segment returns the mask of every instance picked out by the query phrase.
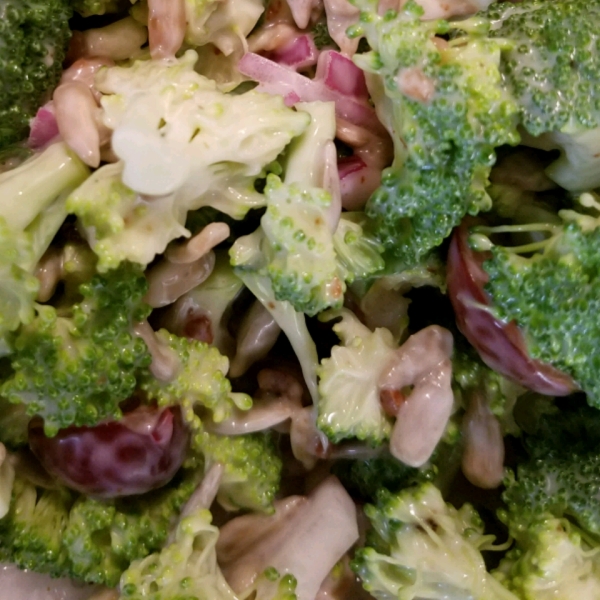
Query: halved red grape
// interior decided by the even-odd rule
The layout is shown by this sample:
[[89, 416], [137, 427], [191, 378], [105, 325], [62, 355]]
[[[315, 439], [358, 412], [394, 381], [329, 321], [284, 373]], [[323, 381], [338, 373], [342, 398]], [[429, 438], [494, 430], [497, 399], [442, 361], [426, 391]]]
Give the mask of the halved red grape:
[[447, 280], [449, 296], [455, 312], [458, 327], [489, 367], [529, 389], [542, 394], [557, 396], [568, 395], [578, 388], [571, 377], [547, 363], [533, 359], [529, 355], [523, 333], [514, 321], [507, 323], [495, 318], [491, 313], [492, 301], [484, 288], [488, 280], [488, 276], [482, 265], [490, 256], [490, 252], [476, 252], [469, 245], [469, 228], [476, 222], [468, 218], [454, 231], [450, 245], [447, 263]]
[[94, 497], [107, 498], [140, 494], [165, 485], [181, 466], [185, 457], [189, 436], [178, 407], [160, 408], [142, 405], [128, 412], [118, 421], [105, 422], [93, 427], [71, 427], [61, 430], [54, 438], [45, 437], [42, 422], [33, 422], [29, 430], [29, 442], [32, 450], [46, 470], [58, 480], [68, 487]]

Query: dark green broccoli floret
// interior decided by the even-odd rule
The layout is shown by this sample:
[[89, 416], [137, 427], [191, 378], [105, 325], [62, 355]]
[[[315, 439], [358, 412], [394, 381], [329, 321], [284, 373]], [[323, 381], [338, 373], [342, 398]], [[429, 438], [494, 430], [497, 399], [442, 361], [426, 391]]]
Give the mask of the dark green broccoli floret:
[[39, 106], [48, 98], [59, 81], [62, 71], [62, 64], [71, 34], [68, 21], [72, 14], [70, 0], [0, 0], [0, 80], [2, 84], [2, 92], [0, 96], [0, 149], [27, 136], [29, 120], [34, 116]]
[[125, 263], [116, 270], [103, 275], [98, 275], [79, 288], [84, 300], [74, 306], [64, 315], [51, 306], [37, 306], [37, 315], [33, 321], [20, 329], [14, 341], [11, 362], [14, 373], [0, 387], [0, 393], [13, 403], [27, 405], [28, 414], [42, 416], [46, 435], [54, 435], [57, 430], [72, 425], [93, 425], [107, 417], [120, 418], [119, 404], [130, 396], [137, 387], [136, 375], [140, 370], [149, 366], [151, 358], [145, 343], [131, 332], [132, 325], [146, 318], [150, 309], [141, 301], [148, 286], [140, 268]]
[[532, 136], [542, 136], [535, 139], [525, 138], [524, 143], [546, 150], [556, 148], [562, 151], [561, 157], [548, 168], [547, 174], [564, 188], [580, 191], [600, 186], [600, 103], [597, 92], [600, 75], [600, 36], [596, 24], [600, 16], [600, 2], [596, 0], [566, 0], [549, 2], [535, 0], [519, 3], [518, 10], [510, 3], [494, 3], [487, 14], [492, 22], [491, 36], [510, 41], [504, 51], [501, 66], [504, 85], [519, 103], [521, 125]]
[[383, 17], [377, 13], [377, 2], [362, 0], [354, 2], [361, 10], [361, 20], [353, 33], [365, 35], [372, 51], [354, 58], [361, 68], [380, 77], [382, 89], [374, 94], [374, 101], [383, 107], [384, 122], [393, 134], [395, 157], [393, 165], [384, 171], [381, 186], [368, 201], [366, 213], [374, 219], [377, 232], [383, 244], [402, 259], [406, 265], [412, 265], [433, 248], [439, 245], [467, 213], [473, 214], [490, 207], [490, 200], [485, 191], [488, 176], [495, 159], [494, 148], [500, 145], [517, 143], [517, 105], [500, 85], [499, 58], [500, 43], [487, 37], [485, 24], [474, 25], [469, 22], [453, 24], [455, 37], [448, 45], [434, 43], [434, 36], [448, 33], [452, 27], [445, 21], [420, 21], [424, 10], [414, 2], [408, 2], [400, 12], [388, 11]]
[[341, 460], [334, 465], [333, 472], [351, 494], [362, 500], [374, 501], [380, 490], [384, 488], [392, 492], [396, 492], [417, 482], [426, 480], [431, 473], [428, 469], [422, 470], [408, 466], [387, 453], [383, 453], [379, 456], [363, 460]]
[[[515, 321], [524, 334], [529, 354], [567, 374], [588, 394], [588, 402], [600, 407], [600, 356], [597, 351], [600, 340], [600, 324], [592, 317], [600, 307], [600, 245], [600, 230], [597, 218], [571, 211], [561, 211], [564, 222], [560, 224], [538, 224], [473, 229], [471, 239], [478, 250], [491, 250], [491, 258], [482, 265], [490, 277], [486, 289], [492, 301], [495, 317], [504, 322]], [[536, 232], [547, 235], [545, 239], [520, 246], [509, 247], [494, 244], [489, 237], [498, 232]], [[598, 203], [592, 195], [586, 193], [579, 201], [591, 208]]]
[[168, 486], [143, 495], [122, 500], [99, 501], [88, 498], [65, 489], [43, 490], [17, 475], [15, 480], [9, 513], [0, 522], [0, 556], [24, 568], [57, 576], [67, 576], [90, 582], [115, 586], [123, 572], [133, 560], [143, 558], [163, 546], [179, 511], [198, 483], [198, 474], [193, 471], [179, 473]]
[[505, 483], [507, 488], [503, 496], [508, 508], [508, 515], [503, 517], [512, 523], [525, 525], [544, 513], [548, 513], [557, 518], [567, 517], [575, 520], [579, 526], [588, 532], [596, 535], [600, 533], [600, 412], [584, 405], [575, 409], [564, 409], [554, 414], [541, 417], [535, 432], [525, 438], [525, 445], [529, 453], [529, 459], [519, 463], [515, 473], [509, 473]]

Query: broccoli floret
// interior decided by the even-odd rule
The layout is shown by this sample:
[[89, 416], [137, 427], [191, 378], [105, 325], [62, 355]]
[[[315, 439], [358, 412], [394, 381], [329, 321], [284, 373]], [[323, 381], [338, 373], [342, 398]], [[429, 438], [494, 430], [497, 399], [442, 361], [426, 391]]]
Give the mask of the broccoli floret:
[[193, 471], [179, 473], [169, 486], [142, 495], [122, 500], [101, 501], [88, 498], [63, 488], [52, 490], [42, 489], [16, 474], [9, 513], [0, 522], [0, 554], [4, 560], [9, 560], [24, 568], [57, 576], [68, 576], [88, 582], [113, 586], [117, 584], [122, 573], [133, 560], [142, 558], [162, 547], [177, 514], [198, 484], [198, 473]]
[[326, 212], [331, 202], [331, 195], [321, 188], [304, 188], [297, 184], [286, 185], [275, 175], [269, 174], [265, 191], [267, 210], [261, 221], [261, 228], [253, 234], [238, 239], [231, 250], [232, 263], [235, 268], [254, 270], [269, 277], [276, 300], [290, 302], [296, 310], [312, 316], [330, 307], [341, 307], [345, 290], [343, 274], [336, 256], [332, 235], [327, 223]]
[[0, 196], [2, 200], [0, 207], [0, 356], [9, 352], [7, 334], [16, 330], [22, 322], [28, 322], [34, 317], [34, 302], [40, 284], [34, 274], [37, 263], [45, 252], [67, 216], [65, 197], [88, 176], [89, 170], [64, 144], [60, 143], [51, 146], [15, 169], [0, 174]]
[[[140, 561], [135, 561], [123, 575], [120, 582], [120, 600], [236, 600], [239, 598], [229, 586], [222, 573], [217, 562], [216, 545], [219, 535], [219, 529], [211, 524], [212, 516], [208, 510], [201, 509], [180, 521], [177, 527], [175, 541], [160, 551]], [[244, 591], [243, 598], [251, 597], [255, 600], [296, 600], [295, 589], [295, 579], [289, 575], [281, 576], [269, 570], [253, 582], [252, 589]]]
[[333, 330], [340, 338], [343, 344], [332, 348], [331, 357], [322, 360], [317, 373], [319, 378], [318, 427], [335, 443], [348, 438], [357, 438], [375, 446], [379, 445], [389, 437], [393, 423], [384, 411], [380, 400], [379, 379], [397, 348], [391, 333], [386, 328], [379, 328], [372, 332], [357, 319], [350, 311], [346, 310], [340, 314], [331, 313], [324, 318], [342, 316], [341, 321], [333, 326]]
[[151, 310], [141, 301], [148, 287], [141, 269], [126, 263], [117, 270], [95, 277], [88, 283], [79, 287], [84, 300], [73, 306], [65, 316], [50, 305], [38, 305], [35, 320], [20, 329], [14, 340], [11, 361], [13, 373], [0, 387], [0, 393], [11, 402], [26, 404], [28, 415], [40, 415], [44, 420], [45, 435], [53, 436], [59, 429], [73, 425], [94, 425], [106, 417], [120, 418], [119, 404], [130, 396], [137, 387], [136, 374], [150, 365], [151, 357], [145, 343], [131, 332], [132, 325], [144, 319]]
[[[491, 251], [491, 258], [482, 264], [490, 278], [485, 288], [492, 302], [493, 315], [506, 324], [514, 320], [524, 334], [529, 355], [567, 374], [587, 393], [590, 404], [600, 407], [600, 357], [597, 352], [600, 335], [600, 327], [590, 315], [594, 313], [600, 296], [600, 280], [598, 276], [600, 232], [599, 218], [586, 214], [565, 210], [558, 213], [563, 219], [562, 225], [547, 223], [494, 227], [477, 227], [472, 229], [470, 239], [476, 250]], [[546, 238], [519, 246], [501, 246], [489, 238], [497, 232], [511, 233], [540, 233]], [[597, 210], [600, 206], [594, 196], [585, 193], [579, 201], [585, 209]]]
[[362, 460], [342, 460], [335, 463], [332, 470], [349, 492], [360, 499], [372, 502], [376, 500], [380, 490], [384, 488], [395, 493], [420, 481], [426, 480], [430, 472], [407, 466], [386, 452], [382, 452], [382, 454], [376, 457]]
[[369, 231], [370, 222], [363, 212], [344, 212], [341, 216], [333, 238], [334, 247], [339, 261], [344, 271], [344, 280], [351, 285], [355, 280], [366, 279], [377, 275], [385, 268], [385, 261], [383, 257], [383, 247], [375, 237]]
[[494, 575], [509, 589], [523, 600], [569, 600], [573, 598], [592, 600], [600, 595], [600, 562], [595, 543], [590, 541], [582, 531], [565, 519], [558, 519], [546, 514], [536, 516], [535, 521], [525, 526], [514, 527], [508, 522], [510, 534], [516, 539], [516, 546], [512, 548], [502, 560]]
[[203, 408], [209, 410], [214, 421], [218, 422], [228, 417], [234, 408], [249, 409], [252, 405], [252, 399], [245, 394], [231, 392], [231, 385], [226, 376], [229, 366], [228, 358], [221, 355], [216, 348], [198, 340], [179, 337], [161, 329], [156, 334], [157, 339], [163, 346], [166, 352], [171, 353], [178, 365], [174, 378], [165, 381], [159, 380], [148, 372], [139, 378], [140, 386], [150, 398], [162, 406], [181, 405], [184, 418], [194, 430], [202, 426], [196, 412]]
[[0, 101], [0, 149], [21, 140], [27, 136], [29, 121], [35, 114], [38, 108], [49, 96], [58, 83], [62, 72], [62, 65], [71, 34], [69, 22], [72, 12], [69, 0], [1, 0], [0, 5], [0, 81], [2, 81], [2, 93]]
[[572, 410], [563, 410], [540, 418], [535, 432], [524, 439], [530, 458], [519, 463], [514, 474], [510, 471], [505, 482], [506, 490], [503, 496], [508, 508], [508, 518], [516, 524], [533, 522], [538, 514], [549, 513], [558, 518], [567, 517], [576, 521], [583, 530], [594, 535], [600, 534], [600, 507], [599, 503], [600, 475], [600, 415], [596, 409], [584, 406]]
[[489, 35], [509, 43], [503, 48], [501, 67], [504, 87], [509, 90], [519, 104], [521, 125], [534, 139], [524, 138], [524, 143], [547, 150], [558, 148], [562, 151], [562, 156], [547, 169], [547, 174], [564, 188], [581, 191], [600, 186], [599, 166], [600, 140], [600, 105], [597, 98], [597, 83], [600, 77], [599, 34], [595, 24], [600, 16], [600, 2], [583, 0], [548, 2], [535, 0], [519, 3], [518, 9], [510, 4], [494, 3], [486, 15], [493, 24]]
[[26, 445], [28, 442], [28, 427], [31, 417], [27, 413], [27, 407], [23, 404], [15, 404], [11, 403], [5, 398], [0, 395], [0, 441], [11, 449]]
[[212, 434], [202, 428], [196, 432], [192, 439], [191, 448], [202, 455], [206, 470], [216, 463], [222, 463], [224, 470], [217, 498], [218, 502], [227, 510], [233, 511], [241, 509], [270, 512], [280, 484], [282, 463], [273, 433], [269, 432], [235, 436], [224, 436]]
[[480, 517], [471, 505], [466, 504], [459, 510], [445, 503], [438, 489], [430, 483], [425, 483], [394, 495], [383, 491], [376, 505], [367, 505], [365, 511], [371, 522], [373, 529], [367, 546], [357, 551], [352, 567], [361, 579], [366, 590], [378, 600], [394, 600], [401, 597], [458, 600], [469, 598], [480, 600], [516, 600], [518, 599], [487, 572], [481, 551], [490, 547], [494, 536], [485, 535]]
[[[353, 35], [364, 35], [373, 51], [353, 57], [363, 70], [377, 75], [377, 84], [371, 91], [383, 122], [391, 133], [395, 149], [393, 166], [383, 171], [381, 186], [368, 201], [366, 212], [374, 220], [376, 232], [384, 245], [401, 259], [406, 266], [412, 266], [447, 237], [466, 213], [475, 214], [490, 207], [490, 200], [485, 191], [488, 176], [495, 159], [494, 147], [517, 143], [517, 104], [501, 87], [499, 69], [501, 42], [486, 37], [487, 28], [483, 21], [471, 22], [421, 21], [424, 10], [414, 1], [406, 3], [400, 12], [387, 11], [385, 15], [378, 14], [376, 0], [356, 0], [354, 4], [361, 9], [360, 23], [353, 28]], [[448, 33], [453, 27], [453, 38], [448, 42], [434, 43], [434, 36]]]
[[[96, 15], [103, 15], [109, 13], [114, 13], [119, 11], [123, 4], [120, 0], [73, 0], [73, 8], [76, 12], [85, 17]], [[131, 4], [132, 4], [138, 0], [131, 0]]]

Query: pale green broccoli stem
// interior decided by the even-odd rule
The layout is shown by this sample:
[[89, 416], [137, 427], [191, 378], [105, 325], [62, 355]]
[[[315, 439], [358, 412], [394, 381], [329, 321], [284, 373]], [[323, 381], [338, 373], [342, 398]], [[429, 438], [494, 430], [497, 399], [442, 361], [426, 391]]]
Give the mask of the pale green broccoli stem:
[[296, 109], [309, 114], [311, 118], [310, 124], [303, 134], [293, 140], [288, 148], [288, 159], [285, 166], [285, 175], [283, 179], [285, 184], [296, 183], [304, 187], [322, 187], [324, 167], [323, 161], [326, 144], [334, 139], [336, 128], [334, 102], [308, 102], [295, 104]]
[[286, 335], [300, 363], [304, 378], [310, 394], [315, 405], [318, 399], [317, 369], [319, 362], [316, 347], [307, 328], [304, 314], [295, 311], [290, 303], [286, 301], [276, 301], [268, 278], [237, 268], [236, 273], [248, 288], [270, 313]]
[[[2, 199], [0, 206], [0, 216], [8, 227], [15, 231], [24, 230], [31, 226], [38, 239], [38, 249], [43, 246], [42, 240], [52, 238], [66, 217], [65, 200], [67, 195], [89, 176], [89, 170], [63, 142], [52, 145], [42, 153], [36, 156], [15, 169], [0, 175], [0, 195]], [[48, 219], [47, 225], [40, 215], [46, 215]], [[41, 231], [45, 231], [45, 235], [41, 236]]]

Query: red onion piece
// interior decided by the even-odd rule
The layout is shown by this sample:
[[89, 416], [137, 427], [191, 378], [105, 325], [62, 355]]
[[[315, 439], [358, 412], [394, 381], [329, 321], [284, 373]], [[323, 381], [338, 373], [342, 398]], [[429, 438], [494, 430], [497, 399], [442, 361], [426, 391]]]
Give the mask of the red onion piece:
[[369, 99], [369, 95], [365, 79], [364, 73], [353, 61], [334, 50], [327, 50], [322, 52], [320, 57], [315, 79], [322, 79], [326, 86], [331, 89], [366, 103]]
[[140, 406], [127, 414], [119, 421], [106, 422], [93, 427], [70, 427], [59, 432], [54, 438], [45, 437], [41, 422], [30, 425], [29, 438], [30, 447], [47, 471], [68, 487], [94, 497], [107, 498], [140, 494], [165, 485], [175, 474], [183, 462], [187, 450], [188, 436], [179, 407], [160, 408], [147, 406]]
[[315, 45], [311, 36], [305, 34], [296, 37], [286, 44], [276, 49], [275, 51], [268, 53], [267, 57], [275, 62], [292, 68], [297, 71], [304, 69], [317, 63], [319, 52]]
[[30, 133], [28, 141], [28, 146], [35, 150], [39, 150], [45, 147], [59, 136], [59, 131], [54, 110], [53, 102], [50, 101], [38, 109], [36, 115], [30, 122]]
[[469, 229], [476, 221], [467, 218], [454, 232], [450, 245], [447, 264], [447, 279], [449, 296], [455, 311], [457, 323], [460, 330], [479, 353], [482, 359], [489, 367], [529, 389], [542, 394], [556, 396], [568, 395], [578, 388], [570, 376], [541, 361], [532, 359], [529, 355], [523, 333], [514, 321], [505, 323], [495, 318], [490, 312], [492, 302], [484, 287], [489, 278], [482, 265], [491, 255], [487, 252], [476, 252], [471, 249], [468, 241]]
[[[382, 136], [388, 135], [385, 129], [378, 119], [373, 108], [361, 99], [351, 97], [337, 89], [329, 88], [324, 81], [316, 78], [312, 80], [286, 67], [264, 57], [253, 53], [246, 53], [238, 63], [238, 69], [243, 74], [259, 83], [256, 91], [283, 96], [289, 106], [299, 100], [304, 102], [321, 101], [335, 101], [336, 116], [349, 122], [363, 127]], [[330, 73], [326, 67], [320, 67], [321, 61], [329, 60], [327, 53], [323, 52], [320, 56], [317, 70], [323, 73]], [[332, 85], [338, 79], [331, 74], [328, 78]]]

